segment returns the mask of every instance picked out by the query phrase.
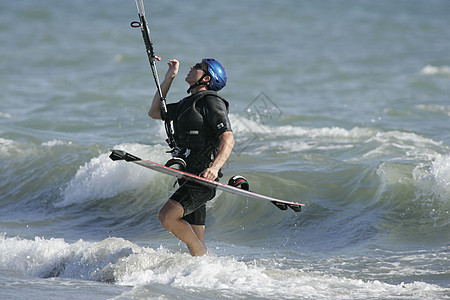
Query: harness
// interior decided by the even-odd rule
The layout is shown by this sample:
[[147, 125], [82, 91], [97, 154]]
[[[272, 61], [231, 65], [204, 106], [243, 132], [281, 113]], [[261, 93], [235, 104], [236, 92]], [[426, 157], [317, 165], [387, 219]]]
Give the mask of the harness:
[[[209, 143], [216, 138], [213, 131], [208, 127], [201, 112], [197, 108], [197, 102], [208, 96], [213, 96], [218, 98], [224, 102], [228, 110], [229, 103], [214, 91], [207, 90], [205, 91], [201, 91], [189, 97], [184, 98], [180, 104], [182, 107], [182, 111], [178, 113], [175, 121], [173, 119], [175, 131], [175, 138], [178, 145], [185, 148], [194, 149], [204, 148]], [[218, 140], [211, 146], [218, 147]], [[187, 103], [183, 104], [184, 101], [188, 101]]]

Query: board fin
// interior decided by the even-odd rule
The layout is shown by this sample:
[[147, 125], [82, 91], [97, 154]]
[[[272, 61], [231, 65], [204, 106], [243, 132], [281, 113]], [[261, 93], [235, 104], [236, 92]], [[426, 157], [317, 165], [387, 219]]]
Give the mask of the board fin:
[[293, 211], [297, 212], [301, 212], [301, 207], [300, 205], [290, 204], [280, 203], [282, 202], [271, 201], [273, 204], [281, 210], [287, 210], [288, 207], [292, 209]]
[[126, 152], [122, 150], [111, 150], [111, 154], [110, 154], [109, 158], [114, 161], [120, 160], [124, 160], [128, 162], [138, 161], [141, 160], [139, 157], [133, 155]]
[[297, 212], [301, 212], [301, 205], [292, 204], [288, 204], [288, 205], [293, 211]]

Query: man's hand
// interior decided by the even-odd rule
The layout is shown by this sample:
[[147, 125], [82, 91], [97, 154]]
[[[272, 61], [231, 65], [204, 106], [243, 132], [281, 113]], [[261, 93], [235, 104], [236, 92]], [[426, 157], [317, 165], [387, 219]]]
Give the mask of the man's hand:
[[218, 178], [218, 171], [216, 168], [212, 167], [205, 169], [205, 171], [200, 175], [203, 177], [210, 180], [216, 180], [214, 179]]
[[218, 176], [220, 168], [224, 165], [231, 153], [235, 142], [234, 137], [232, 131], [226, 131], [219, 136], [220, 142], [218, 148], [218, 152], [217, 156], [212, 164], [209, 168], [205, 169], [201, 175], [203, 177], [211, 180], [215, 180]]
[[167, 80], [171, 80], [172, 79], [178, 74], [179, 68], [179, 61], [175, 59], [171, 59], [168, 63], [169, 68], [168, 69], [165, 75], [165, 79]]

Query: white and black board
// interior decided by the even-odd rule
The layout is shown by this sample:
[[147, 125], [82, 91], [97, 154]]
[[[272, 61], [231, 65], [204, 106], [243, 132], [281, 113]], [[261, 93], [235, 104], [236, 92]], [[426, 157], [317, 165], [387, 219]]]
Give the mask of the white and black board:
[[128, 162], [132, 162], [155, 171], [181, 179], [189, 180], [201, 184], [215, 188], [219, 190], [242, 196], [262, 200], [269, 201], [276, 205], [279, 209], [285, 210], [289, 207], [296, 212], [300, 212], [301, 208], [304, 204], [278, 199], [259, 194], [215, 181], [209, 180], [205, 178], [175, 169], [165, 166], [149, 160], [144, 160], [136, 156], [121, 150], [111, 150], [111, 154], [109, 157], [113, 160], [124, 160]]

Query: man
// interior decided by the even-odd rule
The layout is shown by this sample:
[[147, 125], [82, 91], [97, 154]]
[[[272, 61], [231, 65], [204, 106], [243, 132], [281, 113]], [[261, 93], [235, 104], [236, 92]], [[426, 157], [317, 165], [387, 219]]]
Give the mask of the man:
[[[173, 122], [177, 146], [181, 149], [180, 156], [186, 163], [186, 171], [193, 174], [212, 180], [217, 180], [219, 176], [221, 167], [226, 163], [234, 145], [234, 138], [228, 116], [228, 102], [215, 93], [225, 86], [227, 78], [223, 66], [217, 61], [213, 59], [204, 59], [192, 67], [184, 80], [190, 85], [187, 92], [191, 94], [177, 103], [167, 105], [167, 115]], [[215, 195], [214, 189], [187, 181], [180, 181], [180, 186], [160, 210], [159, 215], [160, 222], [164, 227], [187, 245], [192, 256], [200, 256], [206, 254], [207, 250], [204, 240], [206, 209], [206, 202], [212, 199]], [[168, 64], [169, 68], [161, 85], [161, 92], [165, 98], [179, 69], [179, 62], [173, 58]], [[161, 101], [158, 91], [154, 97], [148, 115], [154, 119], [162, 119], [161, 112]]]

